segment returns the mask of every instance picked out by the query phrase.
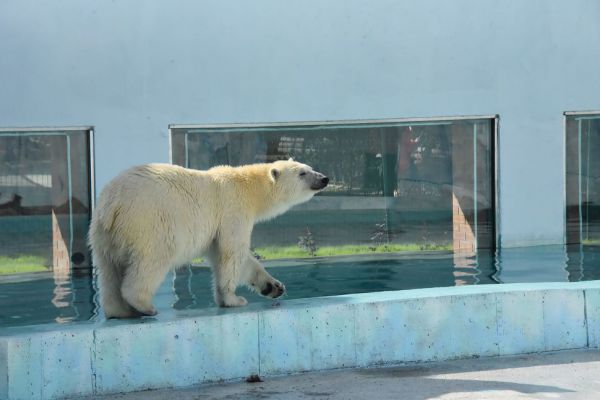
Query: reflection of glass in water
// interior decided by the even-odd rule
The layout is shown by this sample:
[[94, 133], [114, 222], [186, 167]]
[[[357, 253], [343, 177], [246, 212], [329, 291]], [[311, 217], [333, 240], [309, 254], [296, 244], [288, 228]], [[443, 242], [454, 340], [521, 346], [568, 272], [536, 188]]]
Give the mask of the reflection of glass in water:
[[54, 273], [54, 282], [55, 286], [53, 292], [53, 296], [51, 303], [58, 309], [60, 309], [59, 314], [55, 319], [55, 322], [60, 323], [65, 323], [77, 320], [78, 314], [77, 308], [74, 306], [73, 292], [71, 284], [71, 279], [68, 272], [66, 273]]
[[54, 278], [55, 286], [53, 292], [54, 296], [51, 301], [53, 305], [57, 308], [62, 308], [70, 306], [70, 299], [71, 289], [69, 283], [70, 283], [68, 279], [60, 279]]
[[[482, 250], [472, 257], [455, 257], [453, 253], [423, 255], [351, 257], [331, 259], [300, 261], [275, 261], [267, 262], [272, 273], [288, 287], [288, 293], [284, 300], [357, 293], [464, 285], [527, 282], [570, 282], [600, 279], [600, 246], [578, 246], [568, 249], [563, 246], [542, 246], [540, 247], [502, 250], [499, 254]], [[49, 323], [56, 322], [61, 323], [96, 319], [94, 293], [88, 276], [75, 276], [0, 283], [0, 327]], [[208, 267], [187, 267], [177, 271], [172, 286], [164, 285], [163, 301], [157, 298], [161, 313], [169, 312], [169, 307], [177, 310], [215, 308], [211, 287], [211, 273]], [[268, 303], [272, 301], [249, 293], [242, 288], [239, 293], [247, 296], [251, 303]], [[174, 294], [177, 301], [172, 301]]]
[[478, 267], [477, 257], [476, 253], [463, 253], [455, 252], [453, 257], [455, 269], [453, 272], [455, 278], [454, 282], [455, 286], [461, 286], [469, 284], [475, 284], [479, 283], [478, 277], [481, 273], [481, 271]]

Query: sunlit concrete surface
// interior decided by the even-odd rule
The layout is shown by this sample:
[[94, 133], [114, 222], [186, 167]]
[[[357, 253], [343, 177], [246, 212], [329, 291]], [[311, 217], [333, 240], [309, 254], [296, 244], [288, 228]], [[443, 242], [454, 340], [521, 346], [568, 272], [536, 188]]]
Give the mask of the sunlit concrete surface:
[[123, 400], [156, 400], [171, 399], [188, 400], [211, 399], [215, 400], [246, 399], [282, 400], [317, 399], [342, 400], [350, 399], [411, 400], [440, 399], [452, 400], [511, 399], [573, 399], [587, 400], [600, 398], [600, 352], [595, 349], [559, 352], [417, 364], [394, 367], [341, 370], [322, 373], [309, 373], [285, 377], [265, 378], [263, 382], [253, 383], [240, 382], [205, 386], [182, 390], [163, 390], [92, 398]]

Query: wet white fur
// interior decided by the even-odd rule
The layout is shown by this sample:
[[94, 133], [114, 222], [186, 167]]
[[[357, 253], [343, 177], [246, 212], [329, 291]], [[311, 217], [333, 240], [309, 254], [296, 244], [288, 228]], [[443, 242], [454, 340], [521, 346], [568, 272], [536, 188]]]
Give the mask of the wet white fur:
[[[205, 171], [193, 170], [167, 164], [150, 164], [132, 168], [119, 175], [104, 188], [92, 218], [89, 239], [99, 278], [101, 303], [106, 317], [129, 317], [142, 314], [151, 315], [157, 313], [152, 304], [153, 296], [168, 272], [200, 256], [207, 257], [213, 270], [214, 296], [219, 306], [242, 306], [248, 302], [235, 294], [236, 287], [243, 284], [259, 291], [268, 283], [284, 286], [270, 276], [250, 252], [250, 237], [255, 222], [275, 217], [295, 205], [309, 200], [316, 192], [310, 189], [310, 181], [319, 177], [309, 166], [289, 160], [266, 164], [257, 164], [238, 167], [221, 166]], [[301, 171], [308, 172], [303, 176], [298, 176]]]

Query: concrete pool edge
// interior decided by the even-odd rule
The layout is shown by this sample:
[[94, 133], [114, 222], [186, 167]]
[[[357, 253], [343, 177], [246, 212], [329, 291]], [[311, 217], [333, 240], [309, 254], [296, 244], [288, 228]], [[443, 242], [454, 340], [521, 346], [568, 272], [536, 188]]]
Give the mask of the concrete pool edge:
[[50, 399], [173, 387], [185, 387], [213, 381], [239, 379], [254, 374], [269, 376], [308, 371], [527, 353], [582, 348], [597, 348], [600, 343], [600, 281], [589, 282], [486, 285], [396, 291], [283, 301], [279, 307], [259, 305], [233, 310], [213, 310], [179, 313], [176, 318], [165, 320], [115, 321], [57, 326], [47, 329], [24, 328], [0, 331], [0, 399]]

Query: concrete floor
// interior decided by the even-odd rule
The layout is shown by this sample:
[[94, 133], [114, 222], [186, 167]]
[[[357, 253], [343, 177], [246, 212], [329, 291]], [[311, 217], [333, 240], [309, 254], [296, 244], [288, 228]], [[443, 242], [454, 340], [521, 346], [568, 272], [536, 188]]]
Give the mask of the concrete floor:
[[579, 350], [508, 357], [473, 359], [395, 367], [343, 370], [264, 379], [261, 383], [240, 382], [210, 385], [180, 390], [163, 390], [99, 397], [93, 399], [150, 400], [174, 399], [183, 400], [199, 400], [203, 399], [230, 400], [270, 399], [274, 400], [321, 399], [366, 399], [421, 400], [430, 399], [459, 400], [476, 399], [600, 399], [600, 351]]

